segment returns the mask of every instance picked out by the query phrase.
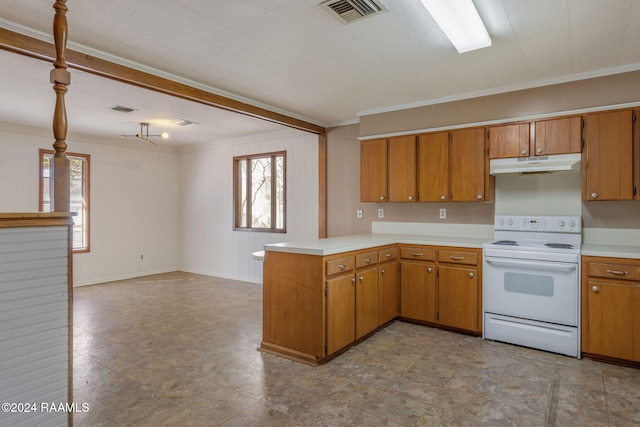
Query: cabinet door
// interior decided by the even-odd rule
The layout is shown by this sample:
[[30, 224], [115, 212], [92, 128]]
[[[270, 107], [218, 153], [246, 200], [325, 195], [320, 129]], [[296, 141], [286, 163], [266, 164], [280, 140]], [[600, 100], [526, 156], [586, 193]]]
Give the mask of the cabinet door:
[[586, 201], [603, 200], [633, 200], [633, 149], [632, 120], [633, 114], [631, 110], [611, 112], [588, 114], [586, 124], [586, 143], [585, 147], [586, 159], [586, 172], [585, 193], [582, 198]]
[[582, 152], [581, 141], [582, 120], [580, 116], [571, 117], [540, 121], [535, 121], [535, 156], [557, 154], [578, 153]]
[[399, 263], [396, 261], [381, 264], [379, 268], [378, 287], [379, 291], [378, 295], [379, 299], [379, 325], [385, 324], [399, 315], [400, 315], [400, 294], [399, 271]]
[[489, 142], [490, 148], [489, 155], [491, 159], [502, 158], [529, 157], [530, 126], [529, 123], [523, 123], [521, 124], [515, 124], [495, 126], [489, 128]]
[[356, 295], [355, 299], [356, 309], [355, 316], [356, 340], [377, 328], [379, 323], [378, 322], [379, 301], [378, 294], [378, 267], [376, 266], [371, 268], [356, 272]]
[[451, 191], [451, 199], [454, 201], [481, 201], [485, 200], [485, 177], [487, 180], [485, 165], [485, 132], [483, 128], [467, 129], [451, 132], [450, 159]]
[[346, 275], [327, 280], [327, 356], [355, 341], [355, 278], [351, 275]]
[[386, 201], [388, 196], [387, 187], [387, 139], [376, 139], [374, 140], [365, 140], [360, 142], [361, 153], [360, 162], [360, 200], [363, 202], [377, 202]]
[[403, 261], [401, 264], [401, 316], [406, 318], [431, 322], [436, 322], [436, 273], [434, 264], [426, 263], [407, 262]]
[[428, 134], [419, 136], [418, 149], [418, 190], [420, 201], [448, 201], [450, 198], [449, 135], [448, 131], [439, 133]]
[[640, 362], [640, 284], [632, 286], [632, 306], [633, 322], [632, 326], [633, 334], [632, 338], [633, 346], [633, 355], [632, 360]]
[[416, 202], [416, 143], [415, 136], [411, 136], [399, 137], [389, 139], [388, 170], [388, 181], [389, 201], [396, 202]]
[[610, 282], [588, 280], [586, 290], [585, 288], [587, 305], [587, 325], [581, 326], [586, 329], [588, 345], [583, 350], [590, 353], [631, 360], [633, 356], [633, 334], [632, 327], [634, 320], [633, 311], [632, 286]]
[[438, 319], [440, 324], [470, 331], [478, 331], [478, 286], [477, 269], [473, 268], [450, 267], [440, 265], [439, 270], [438, 297]]

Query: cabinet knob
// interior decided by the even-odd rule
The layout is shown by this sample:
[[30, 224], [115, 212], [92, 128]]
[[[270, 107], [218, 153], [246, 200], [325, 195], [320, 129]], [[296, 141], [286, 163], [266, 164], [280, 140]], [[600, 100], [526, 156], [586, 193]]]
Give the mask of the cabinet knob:
[[383, 274], [386, 272], [384, 271], [386, 270], [382, 269], [379, 271]]
[[408, 200], [413, 200], [413, 196], [408, 196]]
[[473, 278], [474, 277], [474, 273], [469, 273], [469, 278]]
[[597, 199], [598, 198], [598, 194], [594, 192], [594, 193], [591, 194], [591, 196], [593, 199]]
[[427, 270], [428, 273], [431, 273], [432, 272], [432, 268], [430, 267], [428, 267]]
[[446, 200], [446, 195], [443, 195], [439, 198], [442, 200]]
[[543, 151], [543, 148], [538, 148], [536, 151], [536, 153], [543, 153], [544, 149]]
[[526, 150], [522, 150], [521, 153], [523, 155], [525, 155], [529, 152]]
[[385, 196], [380, 196], [380, 200], [382, 201], [385, 200]]
[[359, 279], [361, 282], [365, 279], [364, 278], [363, 276], [360, 276]]
[[479, 194], [476, 196], [477, 200], [482, 200], [483, 198], [484, 197], [480, 194]]
[[598, 293], [600, 291], [599, 287], [594, 285], [593, 287], [592, 285], [592, 290], [594, 293]]

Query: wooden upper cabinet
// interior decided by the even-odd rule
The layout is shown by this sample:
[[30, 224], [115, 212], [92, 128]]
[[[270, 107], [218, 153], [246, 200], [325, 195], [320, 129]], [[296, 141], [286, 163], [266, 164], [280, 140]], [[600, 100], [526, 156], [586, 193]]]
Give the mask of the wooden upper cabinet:
[[451, 198], [454, 201], [484, 201], [486, 197], [486, 190], [489, 179], [486, 173], [485, 140], [485, 133], [484, 128], [478, 128], [474, 129], [464, 129], [451, 132], [450, 158]]
[[520, 123], [518, 124], [512, 124], [495, 126], [489, 127], [489, 147], [490, 145], [489, 156], [492, 159], [503, 158], [530, 157], [529, 149], [530, 141], [530, 123]]
[[375, 139], [373, 140], [364, 140], [360, 142], [361, 151], [360, 166], [360, 200], [363, 202], [382, 202], [387, 201], [388, 197], [387, 182], [387, 139]]
[[427, 134], [419, 136], [418, 147], [418, 190], [420, 201], [450, 201], [450, 195], [449, 132], [441, 132], [439, 133]]
[[632, 110], [621, 110], [608, 112], [588, 114], [586, 120], [585, 161], [583, 173], [583, 200], [587, 201], [604, 200], [630, 200], [634, 199], [633, 164], [633, 121], [634, 115]]
[[388, 141], [388, 183], [389, 201], [394, 202], [414, 202], [417, 200], [416, 193], [416, 139], [415, 135], [390, 138]]
[[539, 121], [535, 121], [535, 130], [534, 155], [538, 156], [556, 154], [580, 153], [582, 150], [582, 140], [581, 136], [582, 126], [582, 118], [579, 116], [570, 117]]
[[472, 128], [453, 131], [421, 135], [418, 144], [418, 191], [420, 201], [485, 201], [486, 187], [489, 179], [486, 175], [485, 139], [485, 128]]

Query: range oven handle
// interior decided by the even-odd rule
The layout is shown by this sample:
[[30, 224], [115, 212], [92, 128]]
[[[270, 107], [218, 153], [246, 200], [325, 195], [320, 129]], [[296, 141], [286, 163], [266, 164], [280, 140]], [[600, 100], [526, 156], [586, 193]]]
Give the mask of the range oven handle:
[[577, 269], [577, 263], [561, 263], [549, 262], [530, 260], [516, 260], [500, 258], [492, 258], [486, 257], [485, 259], [486, 263], [495, 265], [510, 266], [533, 268], [555, 269], [558, 270], [573, 270]]

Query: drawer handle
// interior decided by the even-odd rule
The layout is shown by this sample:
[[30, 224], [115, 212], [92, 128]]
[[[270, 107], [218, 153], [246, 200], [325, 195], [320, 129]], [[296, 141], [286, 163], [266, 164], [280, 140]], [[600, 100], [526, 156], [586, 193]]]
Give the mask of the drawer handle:
[[337, 266], [340, 270], [344, 270], [347, 266], [347, 264], [340, 264]]
[[412, 253], [410, 254], [414, 257], [422, 257], [423, 255], [423, 253]]
[[616, 275], [625, 275], [629, 273], [627, 271], [615, 270], [607, 270], [607, 274], [608, 273]]
[[386, 257], [389, 258], [393, 255], [391, 254], [386, 254]]
[[371, 261], [371, 258], [367, 258], [369, 259], [365, 259], [364, 262], [367, 264], [371, 263], [372, 259]]
[[460, 261], [464, 260], [464, 257], [462, 256], [451, 256], [449, 257], [453, 260]]

